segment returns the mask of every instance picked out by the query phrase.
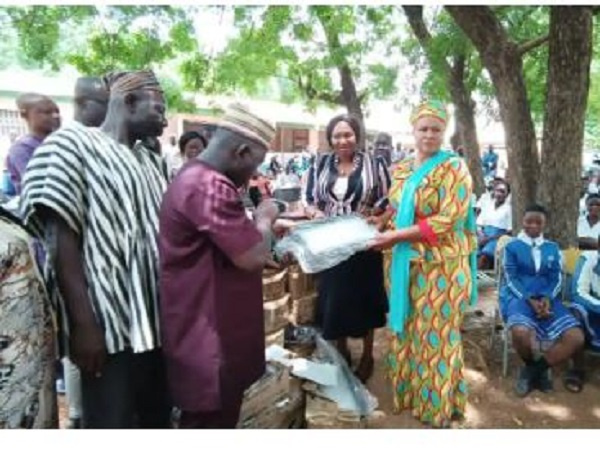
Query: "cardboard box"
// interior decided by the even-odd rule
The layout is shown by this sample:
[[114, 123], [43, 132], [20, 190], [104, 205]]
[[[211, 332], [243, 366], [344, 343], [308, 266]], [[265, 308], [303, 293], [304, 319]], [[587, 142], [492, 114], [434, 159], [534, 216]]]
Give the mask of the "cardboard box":
[[292, 300], [300, 298], [315, 292], [316, 288], [315, 278], [314, 275], [303, 273], [299, 265], [291, 265], [289, 269], [288, 277], [289, 291]]
[[276, 400], [288, 394], [290, 387], [290, 379], [289, 368], [279, 364], [268, 362], [265, 374], [257, 381], [246, 390], [240, 413], [240, 420], [242, 421], [251, 416], [255, 415], [266, 408], [271, 407]]
[[317, 304], [317, 294], [315, 291], [314, 293], [292, 300], [292, 309], [290, 317], [290, 321], [295, 325], [309, 325], [314, 324]]
[[264, 301], [271, 301], [279, 299], [286, 294], [288, 279], [288, 269], [279, 270], [265, 269], [262, 276], [263, 292], [263, 297]]
[[301, 391], [294, 394], [286, 394], [278, 398], [262, 409], [253, 415], [246, 415], [240, 418], [237, 428], [256, 429], [281, 429], [298, 428], [302, 427], [304, 423], [305, 405], [305, 396]]
[[285, 328], [276, 331], [265, 335], [265, 347], [268, 347], [272, 345], [277, 345], [283, 347], [284, 347], [285, 341]]
[[265, 333], [269, 334], [280, 330], [288, 324], [288, 313], [289, 307], [288, 305], [290, 296], [286, 294], [279, 299], [266, 302], [263, 304], [264, 318]]
[[354, 413], [348, 412], [340, 411], [336, 403], [327, 399], [321, 397], [311, 392], [306, 392], [306, 425], [308, 429], [362, 429], [367, 428], [367, 420]]

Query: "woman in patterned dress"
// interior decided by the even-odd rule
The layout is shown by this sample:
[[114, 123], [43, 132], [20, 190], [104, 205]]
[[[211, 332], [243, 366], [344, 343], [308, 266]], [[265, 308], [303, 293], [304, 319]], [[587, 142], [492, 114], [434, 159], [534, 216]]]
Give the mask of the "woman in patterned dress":
[[35, 254], [30, 236], [17, 220], [0, 207], [0, 428], [58, 428], [58, 418], [56, 398], [54, 389], [55, 375], [55, 342], [53, 322], [49, 302], [40, 273], [35, 262]]
[[390, 190], [390, 209], [375, 221], [383, 232], [374, 240], [373, 247], [382, 250], [392, 248], [393, 254], [390, 275], [390, 303], [389, 324], [392, 330], [389, 359], [389, 376], [393, 385], [396, 412], [409, 408], [416, 418], [435, 427], [448, 427], [453, 419], [459, 419], [464, 415], [466, 403], [466, 386], [463, 376], [463, 353], [460, 330], [464, 311], [470, 298], [475, 299], [473, 287], [476, 244], [474, 215], [471, 207], [472, 181], [465, 160], [440, 149], [447, 121], [447, 112], [440, 102], [430, 101], [418, 106], [411, 119], [417, 150], [414, 156], [400, 162], [392, 170], [392, 186]]

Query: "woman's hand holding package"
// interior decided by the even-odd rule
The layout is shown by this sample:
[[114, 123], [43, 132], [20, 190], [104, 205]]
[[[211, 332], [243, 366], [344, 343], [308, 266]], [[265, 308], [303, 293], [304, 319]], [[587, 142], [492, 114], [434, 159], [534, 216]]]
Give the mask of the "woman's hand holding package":
[[380, 250], [380, 251], [391, 248], [399, 242], [397, 232], [392, 230], [388, 231], [382, 232], [376, 235], [369, 245], [368, 249]]
[[367, 223], [368, 223], [376, 227], [379, 232], [383, 232], [386, 228], [389, 221], [389, 217], [384, 214], [383, 215], [373, 216], [367, 217]]

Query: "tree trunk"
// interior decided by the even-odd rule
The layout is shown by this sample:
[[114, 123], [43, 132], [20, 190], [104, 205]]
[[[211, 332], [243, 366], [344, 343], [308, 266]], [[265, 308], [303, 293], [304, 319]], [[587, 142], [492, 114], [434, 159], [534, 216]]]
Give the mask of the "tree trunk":
[[457, 147], [463, 145], [461, 136], [461, 132], [459, 128], [458, 122], [455, 122], [455, 128], [453, 133], [450, 138], [450, 142], [452, 149], [456, 151]]
[[456, 127], [457, 135], [452, 136], [451, 141], [453, 146], [462, 145], [465, 149], [467, 164], [474, 182], [474, 189], [477, 195], [481, 195], [485, 188], [475, 121], [475, 103], [471, 97], [471, 93], [465, 85], [465, 67], [466, 55], [461, 55], [455, 58], [453, 67], [445, 59], [441, 59], [430, 49], [431, 36], [423, 19], [423, 6], [402, 6], [412, 29], [428, 59], [431, 66], [438, 68], [443, 71], [445, 83], [456, 109]]
[[485, 188], [482, 166], [475, 119], [475, 102], [472, 100], [471, 95], [465, 84], [464, 57], [459, 57], [452, 68], [449, 81], [452, 100], [455, 107], [455, 117], [461, 143], [465, 149], [467, 164], [473, 180], [475, 193], [479, 196], [484, 192]]
[[536, 187], [539, 176], [539, 166], [535, 131], [530, 109], [523, 73], [522, 55], [517, 45], [509, 40], [506, 32], [489, 7], [483, 6], [445, 6], [448, 12], [477, 48], [481, 58], [493, 82], [504, 128], [508, 154], [509, 172], [512, 193], [513, 227], [514, 231], [519, 230], [524, 209], [536, 200]]
[[349, 113], [356, 116], [360, 120], [362, 131], [358, 145], [362, 149], [366, 150], [366, 128], [364, 122], [364, 116], [362, 108], [362, 103], [357, 91], [351, 68], [344, 54], [342, 45], [339, 38], [339, 34], [335, 18], [320, 8], [316, 8], [315, 11], [327, 39], [328, 49], [334, 60], [340, 77], [341, 85], [341, 98], [344, 105]]
[[564, 248], [577, 245], [577, 228], [580, 176], [582, 165], [582, 152], [592, 50], [593, 19], [592, 21], [592, 7], [556, 6], [551, 8], [550, 23], [548, 74], [548, 88], [544, 124], [540, 195], [541, 202], [550, 209], [550, 215], [548, 235]]
[[364, 117], [361, 102], [357, 92], [356, 87], [350, 67], [347, 65], [343, 65], [338, 68], [341, 79], [342, 90], [341, 93], [344, 104], [349, 113], [359, 118], [362, 126], [362, 133], [360, 141], [360, 148], [366, 149], [366, 128], [364, 124]]

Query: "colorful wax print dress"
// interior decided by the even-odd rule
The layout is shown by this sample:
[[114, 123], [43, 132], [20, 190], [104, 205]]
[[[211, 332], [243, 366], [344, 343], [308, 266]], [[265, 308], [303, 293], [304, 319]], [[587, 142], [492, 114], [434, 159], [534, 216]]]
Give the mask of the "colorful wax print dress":
[[[390, 377], [395, 393], [395, 407], [398, 412], [409, 408], [417, 419], [436, 427], [448, 426], [452, 418], [463, 416], [466, 404], [466, 384], [463, 377], [463, 353], [460, 330], [464, 311], [467, 306], [473, 284], [468, 256], [476, 250], [476, 236], [463, 226], [471, 206], [472, 182], [466, 163], [462, 159], [453, 157], [433, 168], [424, 178], [415, 192], [415, 223], [420, 227], [423, 238], [411, 245], [409, 285], [409, 315], [401, 335], [393, 333], [388, 360]], [[416, 169], [413, 158], [404, 160], [394, 167], [392, 173], [392, 185], [389, 196], [393, 207], [397, 208], [406, 182]]]

